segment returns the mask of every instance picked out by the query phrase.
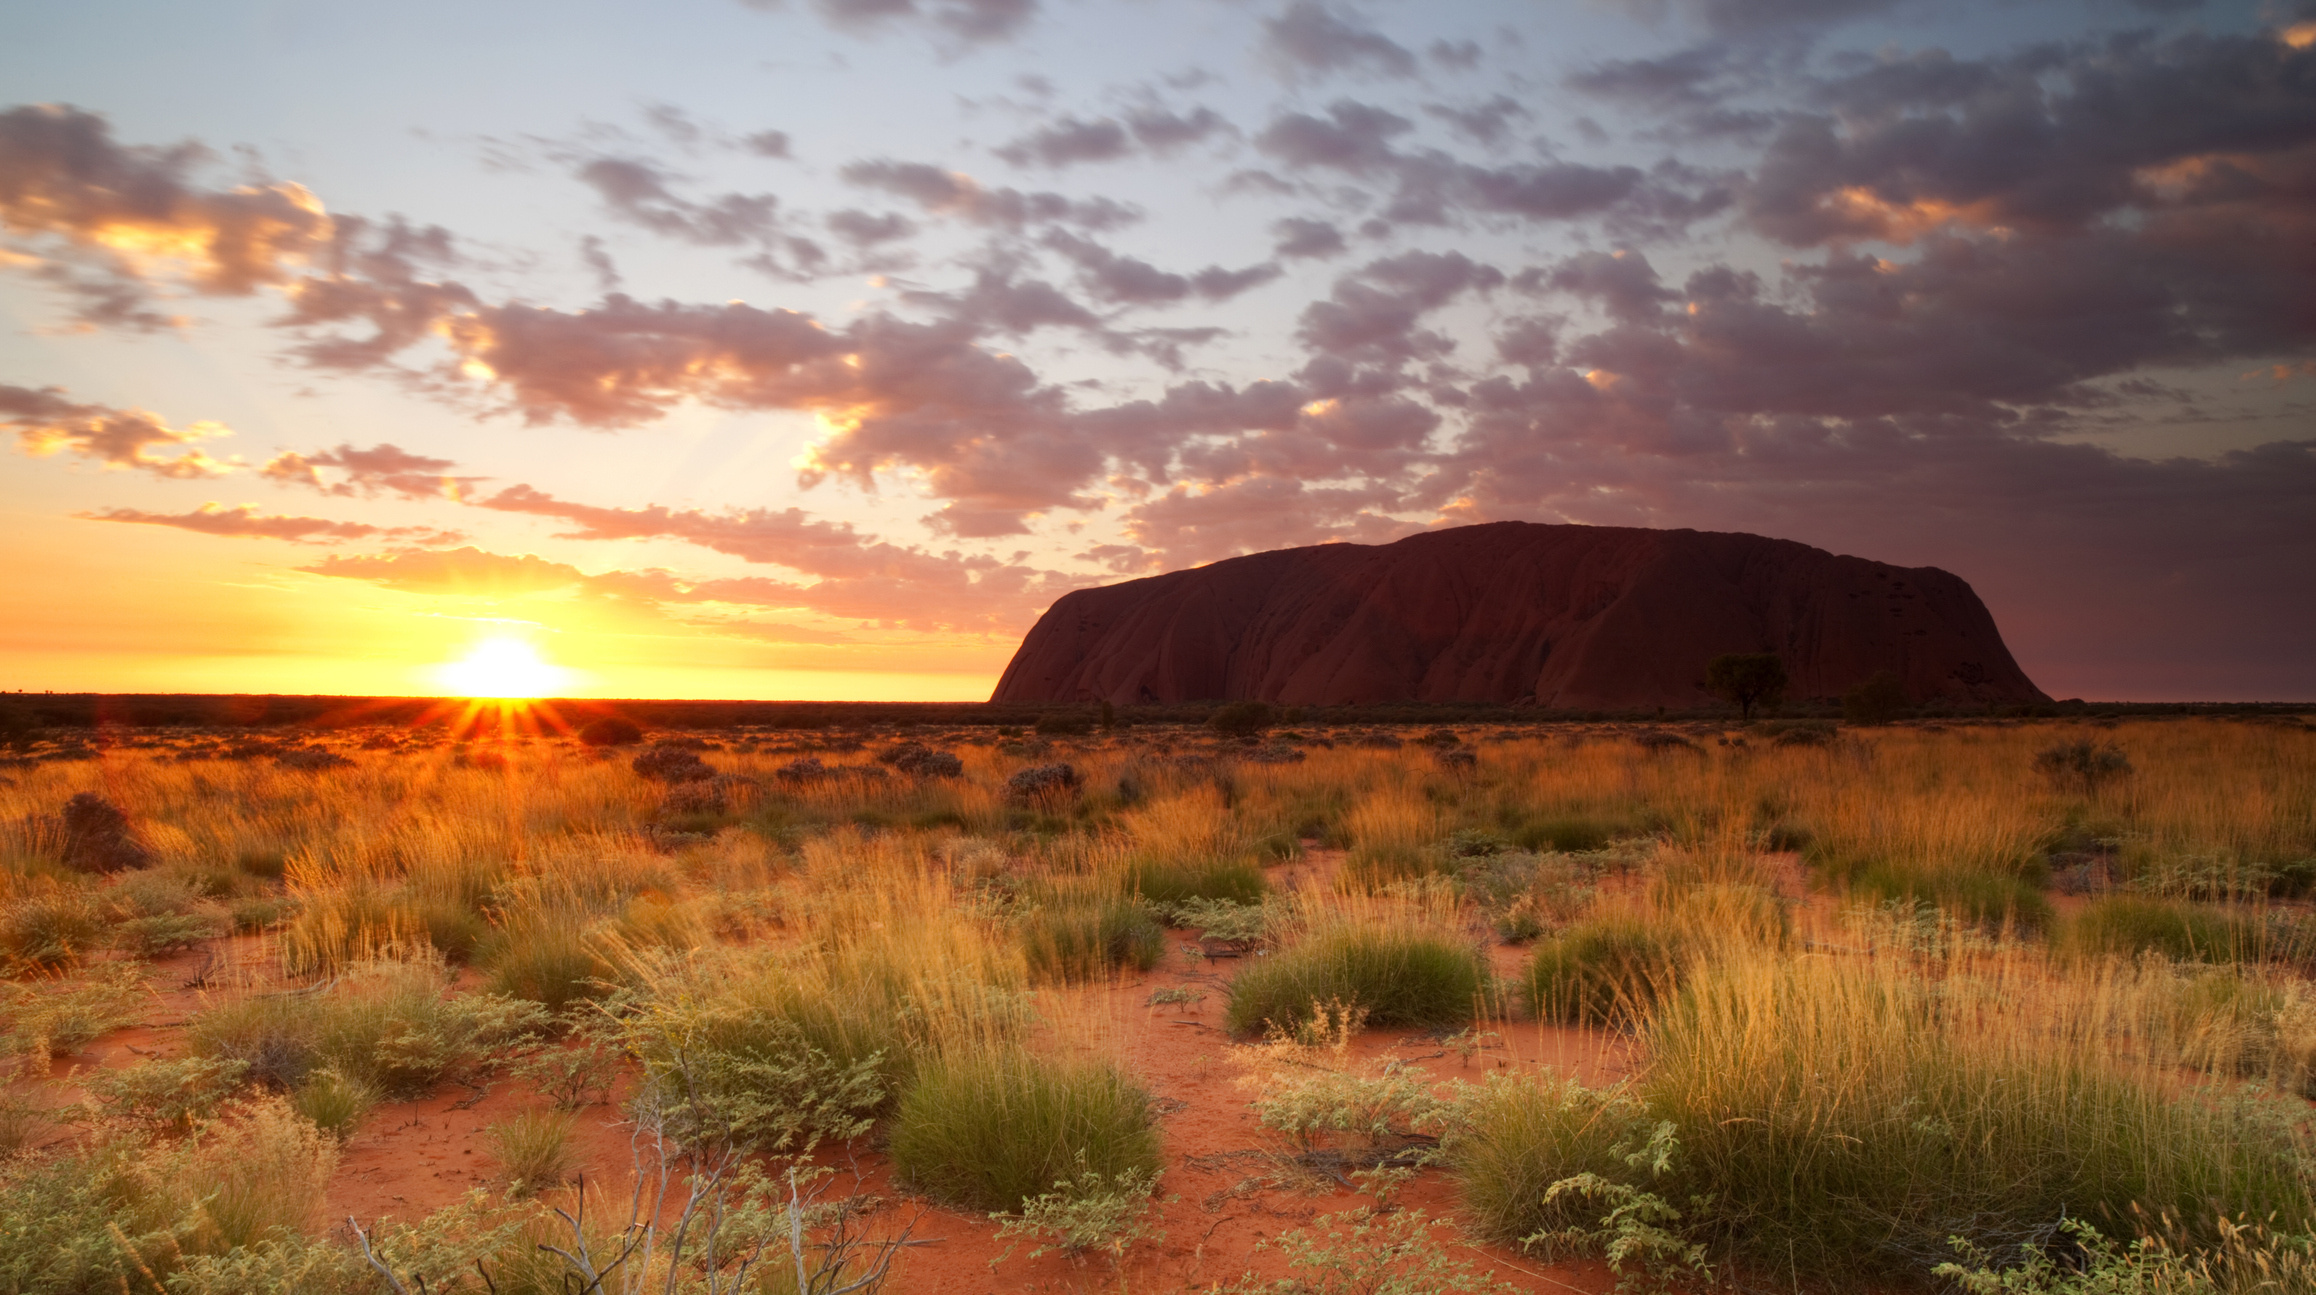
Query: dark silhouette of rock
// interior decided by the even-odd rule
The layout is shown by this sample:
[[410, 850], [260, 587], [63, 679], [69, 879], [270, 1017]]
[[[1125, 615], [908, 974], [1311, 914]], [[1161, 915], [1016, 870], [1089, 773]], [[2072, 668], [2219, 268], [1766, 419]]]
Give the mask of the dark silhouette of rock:
[[1707, 663], [1722, 654], [1775, 652], [1786, 665], [1792, 699], [1832, 698], [1887, 669], [1916, 704], [1940, 698], [1958, 704], [2048, 701], [2013, 661], [1986, 609], [1964, 580], [1936, 568], [1902, 568], [1749, 534], [1503, 522], [1427, 532], [1384, 546], [1337, 544], [1262, 553], [1062, 596], [1030, 631], [993, 693], [993, 701], [1143, 703], [1246, 698], [1287, 705], [1367, 704], [1405, 701], [1531, 703], [1550, 707], [1613, 710], [1714, 705], [1703, 685]]

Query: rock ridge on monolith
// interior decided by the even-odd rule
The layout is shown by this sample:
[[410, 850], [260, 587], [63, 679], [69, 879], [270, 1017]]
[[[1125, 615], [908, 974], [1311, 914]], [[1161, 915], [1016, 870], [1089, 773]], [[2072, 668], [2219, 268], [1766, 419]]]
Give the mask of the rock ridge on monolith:
[[1895, 672], [1912, 700], [1983, 704], [2049, 700], [2017, 666], [1983, 604], [1964, 580], [1937, 568], [1903, 568], [1753, 534], [1499, 522], [1425, 532], [1385, 545], [1330, 544], [1260, 553], [1063, 595], [1030, 630], [998, 684], [992, 701], [1145, 703], [1248, 699], [1302, 705], [1493, 701], [1578, 709], [1685, 708], [1712, 704], [1702, 685], [1707, 661], [1726, 652], [1775, 652], [1785, 661], [1791, 698], [1833, 698], [1881, 670]]

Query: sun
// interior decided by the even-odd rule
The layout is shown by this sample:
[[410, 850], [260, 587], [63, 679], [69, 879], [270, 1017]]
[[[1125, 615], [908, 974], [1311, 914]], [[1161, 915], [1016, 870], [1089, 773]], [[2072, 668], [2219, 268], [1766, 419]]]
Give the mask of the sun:
[[463, 659], [440, 668], [440, 676], [453, 694], [469, 697], [510, 698], [536, 698], [553, 695], [561, 689], [569, 672], [544, 660], [530, 644], [520, 639], [500, 637], [483, 640]]

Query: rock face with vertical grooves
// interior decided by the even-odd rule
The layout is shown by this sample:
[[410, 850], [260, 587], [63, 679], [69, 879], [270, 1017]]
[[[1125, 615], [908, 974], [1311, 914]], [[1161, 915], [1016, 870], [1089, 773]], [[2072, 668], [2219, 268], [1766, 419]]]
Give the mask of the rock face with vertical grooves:
[[1274, 551], [1064, 595], [1033, 626], [997, 686], [992, 701], [1149, 703], [1227, 698], [1310, 705], [1465, 701], [1597, 710], [1713, 705], [1702, 684], [1707, 662], [1723, 653], [1775, 652], [1785, 661], [1792, 699], [1833, 698], [1882, 669], [1895, 672], [1915, 702], [1943, 698], [1959, 704], [2048, 700], [2016, 665], [1987, 610], [1965, 581], [1938, 568], [1902, 568], [1751, 534], [1502, 522], [1427, 532], [1383, 546], [1336, 544]]

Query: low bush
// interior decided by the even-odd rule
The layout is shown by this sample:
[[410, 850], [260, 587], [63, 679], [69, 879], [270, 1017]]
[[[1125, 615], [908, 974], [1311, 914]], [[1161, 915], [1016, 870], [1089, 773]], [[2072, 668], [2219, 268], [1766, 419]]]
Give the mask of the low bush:
[[289, 1097], [293, 1108], [322, 1132], [344, 1140], [381, 1098], [378, 1090], [368, 1083], [350, 1078], [334, 1069], [326, 1067], [308, 1074]]
[[2259, 928], [2227, 911], [2190, 903], [2129, 896], [2109, 896], [2091, 900], [2070, 920], [2062, 936], [2065, 949], [2080, 956], [2155, 954], [2179, 961], [2221, 963], [2256, 957], [2261, 944]]
[[1636, 1024], [1657, 1000], [1674, 988], [1682, 961], [1678, 939], [1636, 916], [1602, 916], [1575, 925], [1537, 946], [1521, 981], [1522, 1005], [1539, 1019], [1594, 1024]]
[[1552, 1194], [1554, 1184], [1589, 1174], [1613, 1182], [1654, 1185], [1628, 1158], [1656, 1136], [1661, 1123], [1628, 1088], [1591, 1089], [1572, 1080], [1492, 1074], [1484, 1084], [1463, 1092], [1442, 1153], [1458, 1181], [1459, 1198], [1476, 1234], [1499, 1244], [1532, 1245], [1530, 1238], [1598, 1229], [1609, 1208], [1596, 1197], [1568, 1191]]
[[561, 1012], [572, 1004], [600, 997], [609, 990], [613, 968], [589, 943], [586, 932], [567, 923], [526, 922], [517, 929], [498, 933], [484, 943], [479, 958], [490, 970], [489, 989], [494, 993], [538, 1003], [551, 1012]]
[[1854, 724], [1871, 726], [1886, 724], [1902, 715], [1912, 702], [1902, 681], [1894, 672], [1885, 669], [1876, 673], [1844, 692], [1841, 699], [1844, 721]]
[[1616, 836], [1632, 834], [1630, 825], [1607, 819], [1583, 816], [1548, 816], [1520, 819], [1508, 826], [1507, 837], [1522, 850], [1540, 852], [1587, 853], [1605, 849]]
[[1197, 900], [1224, 901], [1247, 905], [1260, 904], [1269, 887], [1261, 868], [1248, 859], [1228, 857], [1137, 862], [1128, 873], [1128, 885], [1145, 900], [1156, 906], [1174, 906]]
[[244, 1062], [203, 1057], [151, 1060], [120, 1070], [100, 1069], [90, 1074], [83, 1084], [91, 1100], [106, 1118], [125, 1126], [143, 1126], [151, 1130], [184, 1133], [210, 1117], [243, 1085], [249, 1068]]
[[2055, 920], [2055, 908], [2031, 878], [1991, 871], [1968, 869], [1925, 869], [1894, 863], [1863, 866], [1849, 878], [1851, 894], [1876, 901], [1905, 900], [1928, 902], [1968, 923], [1992, 932], [2007, 928], [2021, 934], [2038, 934], [2049, 930]]
[[148, 988], [133, 966], [117, 964], [84, 974], [81, 978], [51, 985], [19, 984], [0, 985], [0, 1061], [14, 1054], [42, 1060], [68, 1054], [101, 1035], [140, 1020], [150, 1004]]
[[2129, 760], [2119, 747], [2080, 738], [2048, 748], [2036, 754], [2033, 766], [2059, 790], [2090, 796], [2133, 772]]
[[589, 722], [579, 730], [577, 736], [582, 743], [591, 747], [611, 747], [632, 745], [642, 741], [643, 730], [632, 721], [616, 716], [603, 716]]
[[1018, 934], [1032, 978], [1047, 981], [1097, 980], [1123, 970], [1144, 971], [1155, 965], [1164, 952], [1164, 930], [1144, 907], [1122, 894], [1064, 894], [1038, 905], [1020, 920]]
[[1127, 1181], [1130, 1174], [1155, 1176], [1162, 1164], [1147, 1094], [1109, 1062], [1042, 1057], [1019, 1047], [964, 1049], [927, 1063], [902, 1099], [892, 1123], [889, 1149], [896, 1171], [910, 1186], [947, 1205], [983, 1211], [1014, 1211], [1060, 1182], [1091, 1172], [1110, 1182]]
[[526, 1040], [546, 1025], [546, 1014], [536, 1005], [497, 995], [447, 993], [446, 979], [434, 965], [388, 963], [357, 968], [324, 992], [253, 996], [206, 1011], [191, 1023], [187, 1037], [198, 1055], [246, 1062], [252, 1079], [282, 1091], [299, 1088], [316, 1069], [326, 1066], [393, 1097], [424, 1092], [450, 1072], [478, 1066], [492, 1055]]
[[453, 963], [467, 963], [490, 934], [490, 926], [469, 904], [455, 897], [422, 894], [408, 887], [388, 888], [366, 882], [301, 896], [283, 934], [284, 963], [293, 974], [333, 974], [365, 961], [430, 951]]
[[108, 933], [95, 900], [78, 890], [53, 890], [17, 900], [0, 909], [0, 969], [13, 973], [35, 970], [51, 971], [75, 966], [90, 952], [103, 947]]
[[1287, 949], [1244, 969], [1231, 983], [1226, 1018], [1230, 1030], [1243, 1035], [1274, 1027], [1291, 1031], [1312, 1017], [1319, 1003], [1336, 1003], [1362, 1010], [1374, 1025], [1428, 1027], [1460, 1024], [1471, 1020], [1489, 982], [1479, 951], [1454, 936], [1432, 931], [1363, 924], [1344, 924], [1315, 931]]
[[1228, 703], [1209, 714], [1205, 722], [1209, 730], [1231, 736], [1246, 737], [1257, 736], [1270, 728], [1276, 720], [1276, 714], [1271, 706], [1261, 701], [1246, 700]]

